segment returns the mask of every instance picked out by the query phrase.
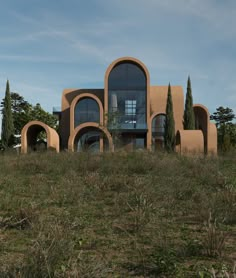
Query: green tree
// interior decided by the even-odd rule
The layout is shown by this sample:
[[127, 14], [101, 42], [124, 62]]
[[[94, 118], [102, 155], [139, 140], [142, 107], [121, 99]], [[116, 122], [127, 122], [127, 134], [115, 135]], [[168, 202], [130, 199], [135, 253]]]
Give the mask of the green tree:
[[47, 112], [43, 109], [39, 103], [38, 102], [35, 106], [34, 105], [30, 111], [30, 116], [32, 121], [35, 120], [41, 121], [48, 125], [49, 126], [53, 128], [57, 129], [57, 118], [53, 115]]
[[0, 150], [1, 152], [4, 148], [2, 144], [2, 140], [0, 138]]
[[232, 144], [231, 145], [231, 140], [230, 135], [226, 133], [223, 138], [222, 149], [223, 152], [227, 152], [230, 151]]
[[230, 138], [231, 145], [236, 148], [236, 123], [229, 123], [227, 126], [226, 134], [229, 134]]
[[165, 138], [164, 136], [165, 142], [165, 147], [168, 152], [170, 152], [174, 151], [175, 145], [175, 124], [173, 112], [173, 105], [172, 101], [171, 88], [170, 83], [168, 87], [168, 92], [166, 108], [166, 112], [165, 131]]
[[115, 112], [110, 112], [105, 115], [107, 123], [107, 126], [112, 135], [113, 143], [115, 150], [119, 149], [121, 147], [122, 143], [121, 137], [122, 137], [121, 129], [121, 125], [120, 118], [121, 116], [119, 112], [117, 111], [113, 111]]
[[[40, 104], [37, 104], [34, 106], [26, 101], [23, 96], [17, 93], [11, 93], [11, 110], [13, 119], [14, 131], [14, 135], [20, 135], [23, 128], [28, 122], [35, 120], [41, 121], [53, 128], [58, 129], [58, 127], [57, 118], [53, 115], [47, 112], [42, 108]], [[38, 139], [45, 139], [45, 134], [46, 133], [42, 132], [43, 133], [38, 135]], [[2, 112], [4, 110], [5, 100], [4, 98], [1, 103]], [[14, 139], [14, 143], [20, 143], [20, 139], [21, 138], [17, 137]]]
[[193, 101], [192, 94], [191, 81], [189, 76], [188, 78], [187, 85], [187, 89], [185, 102], [184, 119], [184, 129], [187, 130], [194, 130], [195, 128], [195, 119], [193, 107]]
[[14, 143], [14, 128], [12, 112], [11, 107], [11, 102], [10, 87], [9, 82], [7, 79], [6, 88], [6, 89], [4, 101], [4, 105], [2, 109], [2, 127], [1, 138], [2, 144], [5, 149], [11, 147]]
[[210, 117], [211, 120], [214, 120], [217, 128], [218, 138], [218, 147], [224, 151], [228, 150], [229, 149], [229, 145], [236, 146], [236, 126], [233, 122], [234, 118], [235, 120], [235, 115], [232, 109], [228, 107], [225, 108], [221, 106], [216, 109], [216, 111]]
[[[13, 119], [14, 129], [14, 133], [17, 135], [21, 134], [21, 131], [26, 124], [31, 121], [36, 120], [41, 121], [53, 128], [57, 128], [57, 120], [55, 116], [47, 112], [43, 109], [39, 103], [38, 103], [34, 106], [26, 101], [23, 96], [17, 93], [11, 93], [11, 108]], [[1, 104], [2, 109], [3, 111], [5, 100], [4, 102], [4, 98]]]
[[14, 124], [15, 134], [17, 135], [21, 134], [21, 131], [24, 126], [25, 125], [30, 121], [32, 120], [31, 114], [33, 109], [32, 105], [25, 101], [23, 97], [17, 93], [11, 93], [12, 107], [13, 122]]
[[235, 118], [235, 115], [232, 109], [228, 107], [225, 108], [221, 106], [216, 109], [216, 111], [210, 117], [210, 119], [215, 121], [217, 127], [223, 126], [229, 124], [227, 123], [231, 123]]

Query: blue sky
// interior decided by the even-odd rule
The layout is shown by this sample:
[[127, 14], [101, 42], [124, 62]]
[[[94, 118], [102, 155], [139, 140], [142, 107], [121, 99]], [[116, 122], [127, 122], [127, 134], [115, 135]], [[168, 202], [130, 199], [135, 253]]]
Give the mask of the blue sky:
[[194, 103], [201, 103], [206, 105], [212, 113], [220, 105], [231, 107], [236, 112], [236, 0], [230, 0], [60, 0], [54, 1], [38, 0], [2, 0], [0, 11], [0, 99], [4, 97], [7, 77], [10, 81], [11, 91], [20, 93], [25, 99], [34, 104], [39, 102], [45, 110], [52, 112], [52, 106], [61, 106], [61, 93], [64, 88], [103, 88], [105, 70], [114, 59], [124, 56], [132, 56], [141, 60], [149, 69], [152, 85], [167, 85], [169, 82], [174, 85], [182, 85], [186, 92], [187, 75], [191, 76]]

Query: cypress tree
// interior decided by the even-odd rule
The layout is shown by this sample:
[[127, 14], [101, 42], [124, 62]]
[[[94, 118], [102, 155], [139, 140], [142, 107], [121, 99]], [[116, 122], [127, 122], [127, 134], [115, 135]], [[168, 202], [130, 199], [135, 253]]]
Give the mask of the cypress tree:
[[14, 129], [12, 113], [11, 106], [11, 99], [9, 82], [7, 79], [5, 96], [4, 100], [2, 112], [2, 129], [1, 136], [2, 144], [4, 148], [7, 148], [12, 146], [14, 142]]
[[173, 112], [173, 105], [172, 101], [171, 88], [170, 83], [168, 87], [168, 92], [166, 108], [166, 112], [165, 131], [165, 138], [164, 136], [165, 142], [165, 147], [168, 152], [174, 151], [175, 145], [175, 124]]
[[187, 89], [185, 103], [184, 120], [184, 129], [187, 130], [194, 130], [195, 128], [195, 117], [193, 107], [193, 100], [192, 96], [191, 81], [189, 76], [188, 78], [187, 85]]

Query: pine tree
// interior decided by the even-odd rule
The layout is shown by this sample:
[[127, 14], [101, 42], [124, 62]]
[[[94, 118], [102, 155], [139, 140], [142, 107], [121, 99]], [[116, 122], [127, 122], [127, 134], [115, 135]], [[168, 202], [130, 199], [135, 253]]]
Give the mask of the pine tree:
[[171, 88], [170, 83], [168, 87], [168, 92], [166, 108], [166, 112], [165, 131], [165, 147], [168, 152], [174, 151], [175, 145], [175, 124], [173, 112], [173, 105], [172, 101]]
[[187, 90], [185, 103], [184, 120], [184, 129], [187, 130], [194, 130], [195, 128], [195, 117], [193, 107], [193, 100], [192, 95], [191, 82], [190, 77], [188, 77], [187, 86]]
[[12, 146], [14, 142], [14, 129], [12, 113], [11, 108], [11, 99], [9, 82], [8, 79], [6, 85], [6, 90], [5, 94], [4, 103], [2, 111], [2, 129], [1, 136], [2, 144], [4, 148], [7, 148]]
[[[226, 148], [224, 147], [225, 143], [227, 146], [228, 142], [228, 135], [230, 139], [230, 144], [231, 144], [236, 147], [236, 125], [233, 121], [236, 117], [236, 116], [231, 108], [227, 107], [226, 108], [221, 106], [216, 109], [216, 111], [210, 117], [211, 120], [214, 120], [217, 128], [218, 141], [218, 145], [219, 149], [225, 150]], [[226, 135], [226, 140], [225, 138]]]

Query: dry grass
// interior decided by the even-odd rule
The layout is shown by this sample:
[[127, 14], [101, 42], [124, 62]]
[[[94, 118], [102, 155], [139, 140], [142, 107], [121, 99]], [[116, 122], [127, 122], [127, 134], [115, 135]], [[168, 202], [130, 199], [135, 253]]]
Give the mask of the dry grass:
[[212, 268], [216, 273], [224, 271], [233, 277], [233, 266], [236, 259], [236, 156], [213, 158], [186, 158], [172, 155], [140, 152], [136, 153], [121, 153], [97, 155], [63, 153], [59, 154], [47, 153], [36, 153], [22, 156], [4, 155], [0, 157], [0, 277], [213, 277]]

